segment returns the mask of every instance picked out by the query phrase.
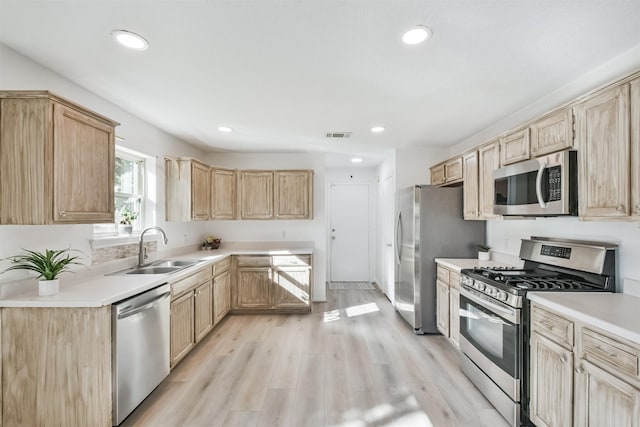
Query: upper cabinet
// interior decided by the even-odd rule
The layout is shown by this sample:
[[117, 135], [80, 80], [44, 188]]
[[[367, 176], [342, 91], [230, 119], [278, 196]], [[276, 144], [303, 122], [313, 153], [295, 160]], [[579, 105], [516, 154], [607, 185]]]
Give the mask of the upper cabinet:
[[530, 150], [529, 127], [512, 133], [501, 138], [500, 143], [500, 151], [501, 155], [500, 162], [502, 166], [526, 160], [530, 158]]
[[216, 168], [211, 168], [211, 219], [233, 219], [237, 218], [237, 198], [236, 194], [237, 184], [237, 174], [235, 170]]
[[313, 172], [308, 170], [287, 170], [285, 171], [276, 171], [274, 175], [274, 195], [275, 217], [278, 219], [311, 219], [313, 216], [313, 208], [312, 204], [313, 198]]
[[571, 108], [562, 108], [545, 116], [531, 124], [530, 147], [531, 157], [537, 157], [573, 147], [573, 114]]
[[273, 171], [253, 171], [247, 170], [240, 173], [241, 198], [240, 201], [242, 219], [271, 219], [274, 217], [273, 212]]
[[463, 181], [463, 160], [462, 156], [458, 156], [431, 168], [430, 170], [431, 180], [431, 184], [437, 186], [456, 184]]
[[46, 91], [0, 91], [0, 224], [106, 223], [114, 221], [114, 187], [115, 127], [118, 123]]
[[634, 219], [640, 219], [640, 78], [630, 82], [630, 94], [631, 100], [630, 104], [631, 130], [631, 197], [632, 215]]
[[584, 218], [606, 218], [627, 217], [630, 213], [629, 199], [630, 181], [630, 122], [629, 83], [597, 92], [576, 106], [576, 143], [579, 155], [578, 160], [579, 215]]
[[478, 149], [479, 173], [479, 201], [480, 217], [484, 219], [498, 217], [493, 213], [494, 203], [494, 180], [493, 173], [499, 166], [499, 155], [500, 147], [497, 139], [482, 146]]
[[464, 173], [463, 188], [463, 213], [464, 219], [480, 219], [479, 202], [479, 179], [478, 156], [478, 151], [473, 151], [462, 156]]
[[191, 158], [171, 158], [165, 157], [166, 221], [210, 220], [210, 167]]

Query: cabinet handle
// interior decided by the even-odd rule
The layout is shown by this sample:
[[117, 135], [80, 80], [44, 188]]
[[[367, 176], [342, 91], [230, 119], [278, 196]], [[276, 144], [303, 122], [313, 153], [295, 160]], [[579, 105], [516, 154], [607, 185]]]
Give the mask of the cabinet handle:
[[606, 354], [608, 356], [612, 357], [616, 357], [618, 356], [614, 353], [611, 353], [602, 348], [600, 345], [596, 345], [595, 348], [596, 349], [602, 353]]
[[623, 212], [625, 210], [625, 206], [623, 205], [619, 205], [616, 207], [616, 211], [621, 212]]
[[584, 369], [581, 367], [579, 367], [575, 369], [575, 372], [578, 374], [582, 374], [584, 373]]
[[635, 211], [636, 213], [640, 213], [640, 204], [636, 204], [635, 207]]
[[568, 359], [567, 359], [566, 355], [564, 355], [560, 358], [560, 362], [563, 364], [565, 364], [566, 363]]
[[540, 323], [546, 328], [550, 330], [552, 330], [554, 328], [553, 324], [552, 324], [545, 320], [542, 320]]
[[65, 217], [67, 213], [65, 213], [67, 212], [63, 210], [59, 212], [59, 216], [64, 217]]

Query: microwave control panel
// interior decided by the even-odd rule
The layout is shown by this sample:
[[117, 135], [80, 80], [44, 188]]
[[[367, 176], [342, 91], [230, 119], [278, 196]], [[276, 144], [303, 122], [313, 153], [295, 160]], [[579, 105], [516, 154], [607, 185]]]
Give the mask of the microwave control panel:
[[561, 200], [562, 183], [561, 178], [561, 166], [556, 166], [548, 169], [548, 179], [549, 197], [548, 202], [557, 201]]

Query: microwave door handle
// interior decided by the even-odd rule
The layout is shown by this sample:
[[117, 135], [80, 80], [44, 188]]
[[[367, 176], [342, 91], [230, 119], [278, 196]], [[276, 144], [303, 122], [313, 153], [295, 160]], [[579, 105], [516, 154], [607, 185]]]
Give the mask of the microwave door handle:
[[536, 178], [536, 194], [538, 202], [541, 208], [546, 208], [546, 204], [544, 201], [542, 193], [542, 180], [544, 169], [548, 166], [543, 162], [541, 162], [539, 167]]

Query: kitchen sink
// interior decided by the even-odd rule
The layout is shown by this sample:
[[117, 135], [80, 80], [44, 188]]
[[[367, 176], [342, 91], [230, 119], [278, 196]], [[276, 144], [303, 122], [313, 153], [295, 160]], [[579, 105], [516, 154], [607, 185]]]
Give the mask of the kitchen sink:
[[149, 266], [147, 267], [136, 268], [125, 272], [125, 274], [165, 274], [169, 273], [174, 272], [183, 268], [178, 266]]
[[134, 267], [107, 274], [107, 276], [120, 275], [147, 274], [168, 274], [173, 273], [193, 265], [199, 262], [198, 260], [159, 260], [152, 263], [138, 267]]

